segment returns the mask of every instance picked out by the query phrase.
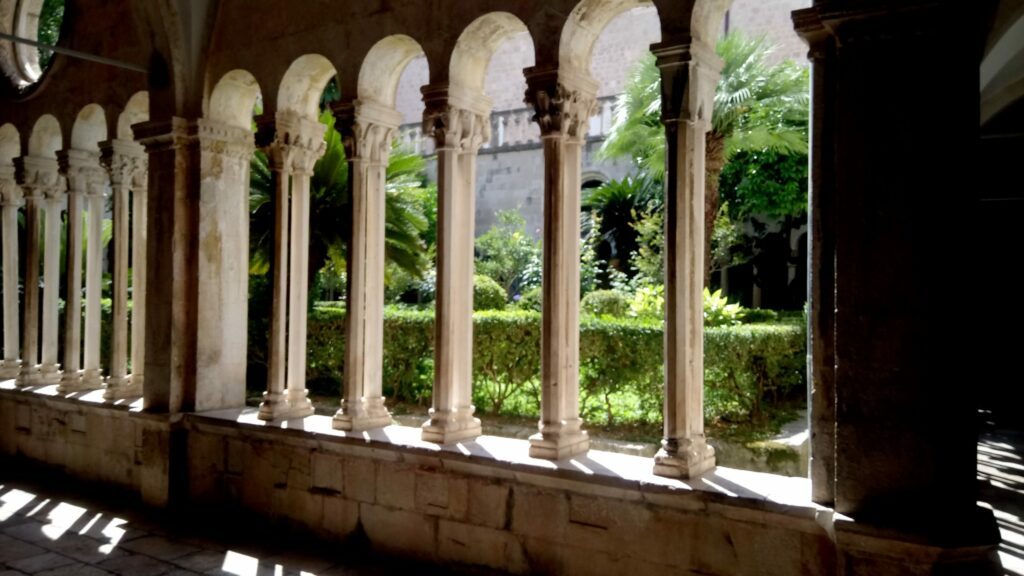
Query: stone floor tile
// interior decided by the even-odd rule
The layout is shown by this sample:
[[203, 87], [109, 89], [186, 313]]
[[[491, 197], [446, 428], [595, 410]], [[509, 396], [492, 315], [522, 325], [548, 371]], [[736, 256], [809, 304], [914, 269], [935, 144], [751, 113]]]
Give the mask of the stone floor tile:
[[207, 550], [200, 550], [171, 560], [171, 563], [182, 568], [198, 572], [205, 572], [213, 569], [220, 568], [223, 564], [225, 556], [225, 552], [221, 551]]
[[109, 576], [112, 574], [96, 567], [78, 563], [43, 572], [39, 572], [37, 576]]
[[4, 535], [0, 535], [0, 564], [4, 564], [21, 559], [39, 555], [46, 552], [44, 549], [32, 544]]
[[167, 561], [199, 551], [199, 548], [170, 540], [162, 536], [148, 536], [146, 537], [134, 539], [119, 545], [119, 548], [140, 554]]
[[110, 559], [102, 562], [97, 566], [110, 572], [124, 576], [158, 576], [166, 573], [176, 568], [167, 562], [146, 556], [140, 555], [127, 555], [122, 557]]
[[0, 576], [28, 576], [22, 572], [14, 570], [0, 570]]
[[29, 574], [33, 574], [76, 563], [74, 559], [51, 552], [42, 554], [8, 562], [7, 565], [13, 568]]
[[72, 558], [80, 562], [88, 564], [96, 564], [105, 560], [126, 555], [124, 551], [106, 546], [94, 540], [76, 535], [70, 535], [58, 539], [47, 545], [47, 549]]

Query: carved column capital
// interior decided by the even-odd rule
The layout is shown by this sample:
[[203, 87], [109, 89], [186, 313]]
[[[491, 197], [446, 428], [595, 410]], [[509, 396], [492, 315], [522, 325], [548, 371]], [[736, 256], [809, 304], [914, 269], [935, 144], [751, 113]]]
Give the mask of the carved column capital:
[[58, 161], [53, 158], [49, 158], [30, 156], [26, 156], [15, 159], [17, 178], [24, 193], [24, 197], [29, 200], [56, 199], [63, 199], [66, 194], [67, 184], [66, 179], [60, 174]]
[[540, 127], [542, 137], [561, 136], [577, 140], [581, 140], [586, 137], [590, 117], [596, 113], [597, 108], [596, 99], [597, 83], [588, 76], [563, 70], [530, 68], [525, 71], [528, 85], [525, 102], [535, 110], [534, 119]]
[[713, 48], [699, 41], [694, 41], [689, 44], [681, 45], [654, 45], [652, 50], [662, 77], [661, 87], [662, 93], [662, 121], [666, 124], [673, 124], [683, 122], [697, 125], [704, 131], [710, 130], [714, 107], [714, 97], [723, 62], [715, 53]]
[[291, 111], [280, 111], [275, 115], [274, 138], [268, 148], [268, 156], [272, 168], [279, 171], [285, 169], [295, 174], [311, 175], [317, 160], [324, 154], [326, 148], [324, 137], [326, 127], [318, 121], [309, 119]]
[[472, 95], [456, 87], [450, 88], [446, 86], [426, 86], [422, 89], [425, 106], [422, 129], [424, 134], [434, 138], [438, 149], [444, 148], [471, 153], [477, 152], [482, 145], [491, 139], [491, 128], [490, 119], [491, 101], [483, 94]]
[[173, 117], [168, 120], [161, 120], [139, 123], [132, 126], [136, 141], [143, 146], [147, 154], [157, 152], [194, 145], [197, 141], [197, 125], [181, 117]]
[[20, 207], [24, 205], [24, 195], [15, 178], [15, 170], [13, 166], [0, 166], [0, 206], [8, 207], [6, 206]]
[[67, 180], [68, 193], [102, 197], [107, 196], [107, 189], [109, 182], [108, 175], [100, 163], [100, 154], [96, 152], [71, 149], [58, 153], [58, 161], [61, 169], [64, 173]]
[[390, 152], [391, 144], [401, 122], [401, 115], [394, 109], [372, 101], [363, 101], [357, 100], [350, 103], [343, 103], [334, 108], [338, 130], [342, 135], [347, 157], [351, 160], [359, 160], [375, 164], [386, 164]]
[[233, 160], [249, 162], [255, 147], [253, 132], [247, 129], [205, 119], [197, 121], [197, 136], [199, 140], [201, 152], [209, 154], [216, 154]]
[[100, 143], [101, 155], [100, 160], [102, 165], [107, 171], [112, 186], [126, 186], [137, 189], [145, 186], [146, 179], [147, 159], [144, 147], [136, 142], [117, 139]]

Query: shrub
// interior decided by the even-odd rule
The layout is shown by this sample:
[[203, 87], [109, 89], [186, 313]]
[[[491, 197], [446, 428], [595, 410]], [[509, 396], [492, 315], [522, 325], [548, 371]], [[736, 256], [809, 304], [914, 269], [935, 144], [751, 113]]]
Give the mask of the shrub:
[[530, 311], [541, 312], [542, 308], [543, 293], [541, 287], [539, 286], [530, 289], [521, 295], [517, 305], [518, 309], [526, 311]]
[[626, 296], [620, 292], [612, 290], [599, 290], [588, 293], [584, 296], [581, 302], [581, 309], [585, 312], [597, 316], [603, 316], [622, 317], [626, 315], [629, 309], [629, 301]]
[[473, 294], [474, 300], [473, 304], [474, 310], [503, 310], [507, 302], [507, 292], [496, 281], [489, 277], [484, 275], [474, 275], [474, 279]]
[[636, 290], [630, 304], [630, 316], [641, 318], [646, 318], [655, 319], [664, 318], [664, 286], [660, 284], [642, 286]]
[[[806, 351], [804, 326], [748, 324], [705, 329], [705, 419], [735, 421], [761, 418], [765, 402], [799, 398], [804, 392]], [[660, 321], [583, 317], [580, 328], [580, 411], [585, 420], [624, 424], [656, 424], [662, 419], [664, 337]], [[485, 311], [474, 314], [473, 401], [482, 411], [534, 417], [539, 414], [540, 390], [540, 314], [529, 311]], [[384, 317], [384, 395], [411, 402], [429, 403], [433, 379], [434, 320], [432, 311], [387, 309]], [[344, 308], [316, 308], [310, 316], [307, 360], [309, 380], [331, 381], [339, 392], [344, 366]]]
[[755, 309], [744, 309], [740, 317], [743, 324], [764, 323], [771, 323], [779, 320], [779, 315], [776, 311], [769, 309], [753, 308]]
[[730, 304], [725, 296], [721, 295], [721, 290], [716, 290], [713, 294], [705, 287], [703, 293], [704, 323], [705, 327], [731, 326], [739, 324], [745, 310], [738, 304]]
[[541, 256], [539, 243], [526, 232], [524, 218], [515, 210], [499, 211], [497, 215], [498, 222], [475, 240], [476, 262], [476, 271], [493, 279], [509, 294], [519, 294], [540, 283], [541, 273]]

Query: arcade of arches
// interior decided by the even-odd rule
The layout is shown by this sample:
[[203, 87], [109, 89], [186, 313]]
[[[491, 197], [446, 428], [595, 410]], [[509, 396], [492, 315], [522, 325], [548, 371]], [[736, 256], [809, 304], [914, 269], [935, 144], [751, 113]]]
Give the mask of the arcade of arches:
[[[0, 190], [2, 194], [3, 360], [0, 364], [0, 454], [6, 463], [40, 462], [78, 480], [121, 486], [155, 507], [244, 509], [331, 540], [360, 534], [381, 550], [439, 561], [476, 564], [519, 573], [880, 574], [982, 574], [994, 569], [995, 522], [976, 505], [974, 405], [966, 400], [971, 344], [963, 315], [934, 313], [970, 292], [966, 280], [946, 273], [951, 263], [968, 261], [967, 247], [948, 227], [971, 210], [971, 155], [978, 136], [978, 72], [997, 10], [957, 1], [821, 0], [792, 18], [810, 48], [813, 98], [810, 285], [811, 474], [804, 480], [719, 468], [704, 438], [702, 313], [704, 150], [720, 63], [713, 50], [729, 0], [547, 0], [303, 2], [300, 9], [270, 0], [68, 0], [61, 46], [145, 68], [149, 73], [57, 55], [42, 76], [28, 74], [8, 41], [0, 42], [7, 82], [0, 88]], [[624, 10], [653, 2], [661, 22], [661, 41], [652, 47], [663, 78], [663, 120], [667, 140], [664, 446], [654, 460], [592, 451], [578, 409], [580, 152], [596, 100], [590, 53], [604, 26]], [[533, 41], [536, 64], [523, 71], [544, 147], [542, 422], [529, 442], [483, 436], [471, 402], [473, 222], [476, 155], [491, 129], [484, 79], [490, 57], [505, 38], [527, 31]], [[396, 89], [406, 64], [423, 54], [431, 79], [423, 88], [424, 132], [436, 140], [439, 185], [434, 404], [421, 430], [393, 426], [382, 395], [385, 165], [401, 118], [395, 109]], [[350, 164], [352, 205], [344, 383], [334, 417], [315, 416], [304, 386], [307, 287], [308, 262], [310, 175], [325, 146], [319, 97], [335, 81], [342, 99], [331, 104]], [[277, 190], [268, 385], [259, 411], [245, 410], [249, 161], [257, 147], [267, 153]], [[110, 358], [100, 358], [102, 260], [98, 239], [108, 195], [113, 205], [113, 319]], [[28, 0], [2, 0], [0, 15], [17, 20]]]

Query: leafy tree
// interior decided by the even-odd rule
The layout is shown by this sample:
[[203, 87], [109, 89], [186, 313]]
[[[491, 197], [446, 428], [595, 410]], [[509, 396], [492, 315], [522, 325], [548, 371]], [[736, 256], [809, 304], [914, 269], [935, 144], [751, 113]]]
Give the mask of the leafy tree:
[[[324, 156], [316, 163], [311, 180], [311, 190], [309, 267], [310, 285], [314, 285], [314, 278], [329, 259], [336, 270], [343, 270], [347, 252], [347, 239], [351, 230], [348, 164], [340, 135], [334, 127], [334, 116], [324, 111], [319, 120], [328, 127], [325, 134], [326, 148]], [[385, 236], [387, 261], [416, 276], [420, 276], [429, 265], [427, 246], [423, 236], [430, 228], [429, 207], [433, 195], [424, 185], [425, 162], [422, 157], [394, 147], [391, 152], [386, 173]], [[275, 207], [273, 183], [267, 157], [258, 151], [251, 162], [250, 219], [251, 273], [262, 274], [268, 270], [272, 259], [274, 211]]]
[[[37, 35], [39, 42], [53, 46], [58, 42], [64, 15], [65, 0], [45, 0], [41, 8], [39, 18], [39, 25]], [[47, 67], [53, 56], [53, 52], [46, 49], [39, 49], [39, 62], [42, 69]]]
[[[716, 92], [711, 130], [706, 137], [705, 262], [706, 272], [710, 265], [714, 222], [718, 212], [719, 175], [728, 160], [739, 152], [772, 152], [779, 155], [806, 154], [808, 117], [808, 71], [790, 60], [772, 66], [765, 60], [772, 48], [762, 39], [748, 40], [733, 32], [718, 42], [717, 53], [725, 62]], [[630, 157], [638, 167], [657, 178], [665, 172], [665, 151], [664, 132], [660, 124], [661, 101], [660, 76], [653, 57], [649, 55], [639, 63], [620, 99], [611, 131], [602, 148], [605, 157]]]
[[541, 260], [539, 243], [526, 232], [524, 219], [516, 210], [498, 211], [498, 223], [476, 239], [476, 273], [494, 279], [511, 297], [521, 294], [540, 283]]
[[582, 207], [585, 212], [600, 218], [597, 222], [597, 228], [601, 236], [597, 251], [600, 260], [608, 263], [608, 267], [630, 276], [634, 273], [631, 263], [632, 256], [638, 249], [636, 222], [644, 214], [660, 209], [663, 198], [663, 190], [661, 183], [644, 173], [619, 180], [612, 180], [588, 191], [583, 199]]

